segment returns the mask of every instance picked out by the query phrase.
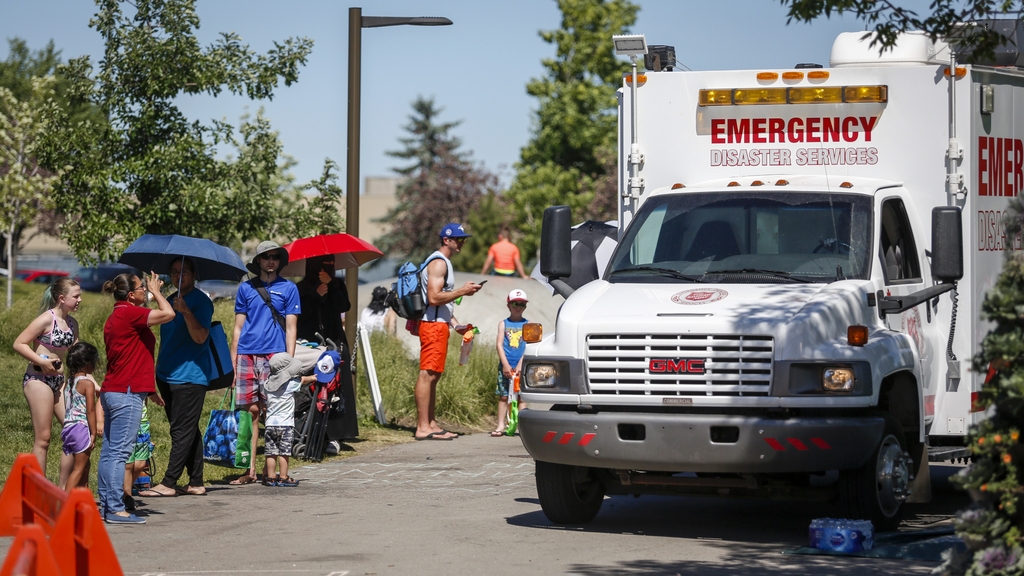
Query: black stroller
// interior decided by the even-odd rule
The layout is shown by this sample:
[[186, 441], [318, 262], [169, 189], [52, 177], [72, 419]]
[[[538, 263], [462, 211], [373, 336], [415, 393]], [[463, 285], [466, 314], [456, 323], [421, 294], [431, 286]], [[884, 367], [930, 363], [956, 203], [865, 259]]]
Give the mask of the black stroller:
[[326, 443], [326, 433], [329, 420], [332, 416], [338, 417], [345, 411], [344, 400], [340, 392], [340, 373], [343, 368], [341, 356], [338, 352], [337, 345], [327, 338], [326, 343], [327, 350], [321, 354], [314, 367], [316, 382], [295, 392], [295, 441], [292, 452], [293, 456], [309, 461], [319, 462], [323, 459]]

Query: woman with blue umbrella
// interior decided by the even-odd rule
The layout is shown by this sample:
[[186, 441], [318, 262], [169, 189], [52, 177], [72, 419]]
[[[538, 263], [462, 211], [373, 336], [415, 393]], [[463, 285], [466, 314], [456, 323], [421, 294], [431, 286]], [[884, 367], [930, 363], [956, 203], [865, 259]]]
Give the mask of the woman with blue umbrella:
[[[209, 240], [176, 235], [143, 235], [128, 248], [118, 262], [170, 274], [172, 283], [178, 290], [170, 299], [175, 315], [171, 322], [162, 326], [160, 352], [156, 366], [157, 385], [165, 402], [165, 409], [170, 426], [171, 446], [166, 473], [161, 483], [139, 494], [145, 497], [171, 497], [179, 495], [204, 495], [202, 436], [198, 427], [211, 372], [209, 342], [213, 310], [212, 302], [196, 285], [196, 279], [239, 280], [246, 272], [245, 266], [236, 253]], [[177, 483], [186, 470], [190, 476], [187, 487], [179, 489]]]
[[[143, 497], [173, 497], [179, 495], [205, 495], [203, 475], [203, 445], [199, 425], [211, 370], [208, 339], [212, 321], [213, 305], [210, 299], [195, 286], [196, 279], [195, 264], [189, 257], [176, 258], [170, 268], [171, 281], [179, 290], [168, 298], [175, 312], [175, 319], [161, 326], [160, 349], [156, 365], [157, 386], [165, 403], [165, 410], [170, 427], [171, 448], [162, 482], [139, 494]], [[189, 476], [188, 487], [179, 489], [177, 483], [186, 469]]]

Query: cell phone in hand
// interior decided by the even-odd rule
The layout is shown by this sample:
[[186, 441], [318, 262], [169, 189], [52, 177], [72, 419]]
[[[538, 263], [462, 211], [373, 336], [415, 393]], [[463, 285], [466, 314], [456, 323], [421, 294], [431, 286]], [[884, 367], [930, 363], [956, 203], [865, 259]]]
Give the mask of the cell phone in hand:
[[484, 280], [480, 282], [479, 283], [480, 287], [488, 282], [488, 280]]

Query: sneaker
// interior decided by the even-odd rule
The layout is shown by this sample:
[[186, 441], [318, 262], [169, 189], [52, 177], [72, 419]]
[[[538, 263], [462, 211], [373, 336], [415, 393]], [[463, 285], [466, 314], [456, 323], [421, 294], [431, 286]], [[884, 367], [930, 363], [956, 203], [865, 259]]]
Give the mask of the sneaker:
[[130, 513], [128, 516], [121, 516], [114, 514], [107, 514], [104, 519], [107, 524], [145, 524], [146, 520]]
[[339, 441], [333, 440], [328, 443], [325, 451], [327, 455], [337, 455], [341, 450], [341, 446]]
[[134, 512], [137, 508], [136, 503], [133, 497], [127, 494], [123, 494], [123, 501], [126, 511], [130, 512]]

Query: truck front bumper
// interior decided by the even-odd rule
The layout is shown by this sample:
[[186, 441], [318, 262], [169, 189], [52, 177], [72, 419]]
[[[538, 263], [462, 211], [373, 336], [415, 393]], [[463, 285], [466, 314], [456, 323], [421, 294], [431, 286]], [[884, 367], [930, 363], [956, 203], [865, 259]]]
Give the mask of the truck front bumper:
[[881, 438], [885, 424], [882, 417], [809, 417], [778, 419], [765, 417], [691, 414], [613, 413], [583, 414], [567, 411], [526, 410], [519, 413], [520, 434], [526, 449], [538, 461], [611, 469], [680, 472], [741, 473], [805, 473], [859, 468], [871, 457]]

